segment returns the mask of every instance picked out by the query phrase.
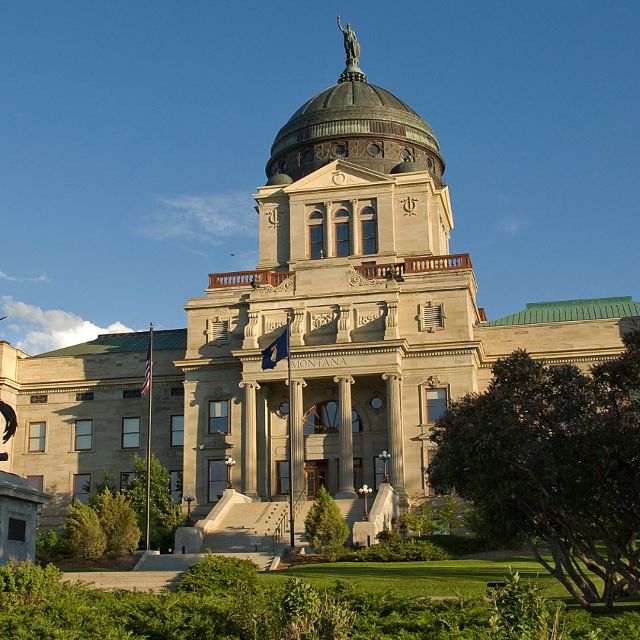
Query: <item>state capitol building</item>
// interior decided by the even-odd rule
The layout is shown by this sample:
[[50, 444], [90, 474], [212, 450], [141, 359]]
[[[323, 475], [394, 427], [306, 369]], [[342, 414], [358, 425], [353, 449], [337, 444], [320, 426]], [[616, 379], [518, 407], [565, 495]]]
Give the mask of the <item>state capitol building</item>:
[[[276, 134], [266, 166], [266, 181], [255, 192], [260, 258], [254, 271], [210, 274], [202, 296], [186, 301], [187, 328], [154, 332], [153, 452], [171, 472], [174, 499], [191, 490], [197, 515], [206, 515], [226, 486], [225, 457], [233, 456], [232, 480], [237, 490], [257, 501], [284, 501], [290, 492], [312, 498], [321, 484], [337, 497], [352, 497], [363, 482], [377, 490], [384, 472], [379, 452], [390, 452], [387, 474], [402, 504], [433, 493], [428, 474], [431, 427], [452, 399], [487, 388], [494, 362], [519, 347], [548, 363], [573, 363], [585, 369], [622, 352], [621, 333], [639, 322], [640, 304], [627, 297], [528, 304], [524, 310], [490, 321], [476, 302], [477, 281], [470, 254], [448, 252], [455, 221], [444, 176], [445, 164], [435, 132], [417, 112], [384, 88], [369, 83], [359, 64], [359, 45], [348, 25], [344, 33], [347, 64], [337, 83], [304, 102]], [[85, 500], [103, 479], [105, 468], [120, 489], [131, 483], [134, 453], [145, 456], [148, 402], [141, 395], [149, 332], [102, 335], [92, 341], [32, 357], [0, 341], [0, 398], [17, 409], [18, 433], [5, 447], [10, 459], [0, 465], [52, 496], [42, 518], [43, 525], [57, 525], [71, 499]], [[281, 334], [290, 315], [291, 395], [288, 388], [286, 359], [268, 371], [262, 370], [262, 350]]]

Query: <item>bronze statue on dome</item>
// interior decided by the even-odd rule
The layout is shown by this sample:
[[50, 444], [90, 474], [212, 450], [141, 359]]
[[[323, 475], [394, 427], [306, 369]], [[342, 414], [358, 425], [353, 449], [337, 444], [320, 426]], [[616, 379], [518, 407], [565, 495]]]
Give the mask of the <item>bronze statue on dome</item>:
[[360, 53], [360, 44], [357, 39], [356, 33], [351, 28], [349, 23], [347, 23], [346, 30], [342, 27], [339, 14], [337, 17], [337, 23], [339, 28], [343, 34], [344, 40], [344, 46], [348, 64], [353, 62], [357, 64]]

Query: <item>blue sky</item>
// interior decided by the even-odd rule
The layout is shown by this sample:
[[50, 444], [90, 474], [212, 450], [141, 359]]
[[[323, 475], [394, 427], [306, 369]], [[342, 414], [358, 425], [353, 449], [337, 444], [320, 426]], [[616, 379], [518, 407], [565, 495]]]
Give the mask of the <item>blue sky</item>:
[[100, 330], [145, 329], [152, 320], [160, 329], [186, 326], [183, 306], [189, 297], [203, 295], [208, 273], [253, 268], [256, 262], [256, 218], [250, 195], [265, 181], [264, 169], [275, 133], [305, 100], [336, 81], [344, 65], [341, 37], [334, 22], [337, 13], [352, 23], [362, 45], [361, 64], [372, 83], [381, 85], [408, 103], [433, 126], [445, 156], [455, 221], [451, 251], [470, 252], [479, 284], [478, 300], [491, 319], [519, 310], [526, 302], [620, 295], [640, 296], [637, 258], [640, 230], [638, 201], [640, 130], [639, 118], [640, 4], [635, 0], [605, 3], [588, 0], [389, 2], [214, 2], [210, 0], [56, 0], [0, 1], [0, 215], [3, 250], [0, 254], [0, 315], [10, 314], [0, 325], [0, 336], [32, 353], [91, 338]]

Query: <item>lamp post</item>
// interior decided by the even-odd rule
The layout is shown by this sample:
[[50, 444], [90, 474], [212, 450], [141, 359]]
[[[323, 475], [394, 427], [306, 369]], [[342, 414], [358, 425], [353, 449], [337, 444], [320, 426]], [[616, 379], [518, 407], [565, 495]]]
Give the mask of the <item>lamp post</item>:
[[183, 499], [187, 504], [188, 514], [187, 512], [187, 517], [185, 522], [185, 526], [193, 526], [193, 521], [191, 518], [191, 504], [195, 499], [191, 491], [188, 491]]
[[224, 463], [227, 469], [227, 489], [234, 489], [231, 479], [231, 473], [232, 467], [236, 465], [236, 461], [230, 456], [225, 458]]
[[357, 491], [363, 496], [364, 500], [364, 510], [363, 521], [369, 521], [368, 504], [368, 496], [373, 492], [372, 488], [365, 484]]
[[388, 461], [391, 456], [385, 449], [377, 457], [382, 461], [384, 466], [383, 469], [383, 483], [389, 483], [388, 477], [387, 466]]

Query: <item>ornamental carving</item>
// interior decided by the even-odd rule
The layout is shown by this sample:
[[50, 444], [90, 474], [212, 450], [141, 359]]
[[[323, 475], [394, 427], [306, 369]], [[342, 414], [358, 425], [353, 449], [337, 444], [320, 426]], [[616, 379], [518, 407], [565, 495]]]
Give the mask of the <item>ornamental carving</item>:
[[274, 287], [270, 285], [264, 286], [262, 289], [265, 293], [270, 294], [277, 294], [285, 292], [289, 292], [294, 289], [295, 281], [295, 274], [286, 279], [278, 285]]
[[311, 321], [312, 329], [316, 330], [326, 327], [331, 324], [334, 318], [334, 314], [332, 312], [326, 313], [314, 314]]
[[427, 378], [426, 383], [429, 388], [436, 388], [442, 386], [441, 383], [440, 378], [436, 375], [432, 375]]
[[350, 265], [348, 274], [350, 286], [359, 287], [376, 285], [375, 281], [367, 279], [359, 273]]
[[332, 181], [335, 185], [339, 186], [345, 184], [347, 180], [347, 176], [343, 172], [338, 170], [338, 171], [333, 172], [332, 177]]
[[383, 309], [379, 308], [365, 309], [357, 309], [357, 327], [359, 328], [376, 323], [378, 324], [384, 313]]
[[403, 209], [405, 213], [405, 216], [416, 216], [416, 205], [419, 199], [415, 197], [406, 197], [400, 201]]
[[280, 223], [279, 219], [279, 215], [277, 207], [270, 210], [264, 212], [270, 229], [277, 229]]
[[284, 326], [288, 323], [286, 318], [279, 317], [277, 318], [265, 318], [264, 323], [264, 333], [270, 333]]

